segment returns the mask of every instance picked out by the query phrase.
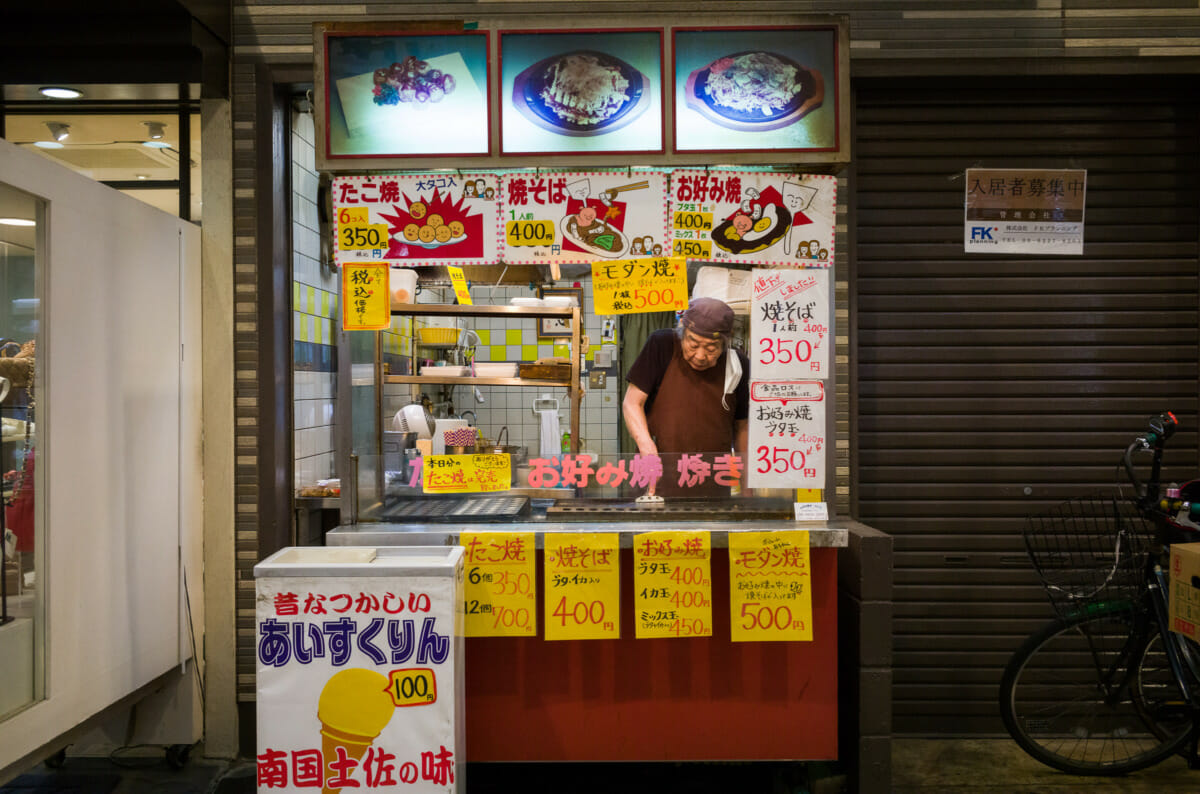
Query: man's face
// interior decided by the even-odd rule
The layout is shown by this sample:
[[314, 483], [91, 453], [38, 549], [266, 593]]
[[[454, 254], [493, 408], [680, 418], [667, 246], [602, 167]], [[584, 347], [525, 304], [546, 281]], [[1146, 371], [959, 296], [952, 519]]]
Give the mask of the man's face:
[[694, 333], [689, 329], [685, 329], [681, 344], [683, 359], [694, 369], [700, 371], [709, 369], [716, 364], [724, 349], [722, 340], [702, 337]]

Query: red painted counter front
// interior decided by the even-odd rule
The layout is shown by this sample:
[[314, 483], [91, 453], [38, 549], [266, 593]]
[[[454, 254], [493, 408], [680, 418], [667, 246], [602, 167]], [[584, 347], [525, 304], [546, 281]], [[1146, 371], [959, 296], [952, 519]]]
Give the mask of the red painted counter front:
[[714, 634], [711, 638], [637, 640], [634, 636], [632, 552], [626, 548], [621, 555], [621, 638], [616, 641], [544, 641], [541, 631], [542, 557], [538, 552], [539, 634], [537, 638], [469, 638], [466, 656], [466, 753], [469, 761], [830, 760], [837, 759], [837, 647], [836, 548], [811, 548], [814, 641], [731, 643], [728, 589], [729, 573], [727, 549], [714, 548], [712, 560]]

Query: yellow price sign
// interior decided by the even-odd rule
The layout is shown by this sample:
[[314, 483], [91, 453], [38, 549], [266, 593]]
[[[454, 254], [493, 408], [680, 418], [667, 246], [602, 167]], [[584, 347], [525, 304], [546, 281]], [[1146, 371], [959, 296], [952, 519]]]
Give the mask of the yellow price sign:
[[677, 256], [694, 259], [710, 259], [712, 255], [712, 244], [710, 240], [690, 240], [676, 239], [673, 244], [672, 253]]
[[388, 691], [395, 707], [407, 707], [434, 704], [437, 700], [437, 686], [434, 670], [430, 668], [407, 668], [391, 670], [389, 674]]
[[464, 612], [466, 636], [535, 636], [537, 631], [536, 608], [535, 533], [475, 532], [462, 532], [459, 543], [464, 547], [466, 575]]
[[508, 246], [548, 246], [555, 243], [555, 228], [552, 220], [527, 220], [511, 220], [506, 222], [506, 238]]
[[459, 305], [472, 305], [472, 301], [463, 269], [456, 266], [448, 266], [447, 270], [452, 282], [453, 288]]
[[677, 230], [686, 230], [707, 231], [713, 229], [713, 214], [710, 212], [700, 212], [678, 211], [674, 214], [673, 223], [673, 228]]
[[634, 537], [634, 574], [636, 638], [712, 636], [711, 538], [708, 532], [672, 530], [646, 533]]
[[376, 330], [389, 327], [391, 319], [389, 291], [389, 268], [387, 264], [371, 263], [345, 263], [342, 267], [342, 325], [344, 330]]
[[479, 493], [509, 490], [511, 486], [511, 456], [507, 454], [473, 454], [469, 455], [430, 455], [422, 458], [422, 483], [424, 492], [429, 494]]
[[387, 224], [356, 224], [354, 225], [339, 225], [337, 238], [339, 251], [347, 251], [381, 249], [385, 249], [389, 246], [390, 238]]
[[368, 207], [343, 207], [338, 210], [337, 220], [338, 226], [347, 225], [365, 225], [369, 223]]
[[730, 532], [728, 536], [730, 573], [731, 639], [736, 642], [753, 641], [811, 641], [813, 637], [809, 535], [806, 530], [771, 532]]
[[627, 314], [682, 310], [687, 308], [688, 300], [686, 259], [679, 257], [620, 260], [596, 260], [592, 264], [593, 297], [594, 313], [598, 315]]
[[619, 610], [619, 533], [545, 533], [544, 538], [544, 594], [545, 640], [617, 639], [620, 635]]

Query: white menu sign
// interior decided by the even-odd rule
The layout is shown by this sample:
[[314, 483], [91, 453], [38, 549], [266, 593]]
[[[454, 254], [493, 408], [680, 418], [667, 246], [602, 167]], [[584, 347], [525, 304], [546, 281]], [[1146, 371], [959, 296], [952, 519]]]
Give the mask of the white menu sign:
[[825, 488], [826, 417], [824, 384], [820, 381], [788, 380], [752, 380], [750, 388], [748, 485], [753, 488]]
[[751, 371], [756, 379], [794, 378], [827, 379], [830, 366], [830, 313], [829, 270], [757, 269], [752, 271], [751, 316]]

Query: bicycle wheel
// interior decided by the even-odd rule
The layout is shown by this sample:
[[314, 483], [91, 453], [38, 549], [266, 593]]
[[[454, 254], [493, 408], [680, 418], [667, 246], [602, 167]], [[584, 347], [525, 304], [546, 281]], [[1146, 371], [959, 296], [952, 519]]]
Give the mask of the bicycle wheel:
[[[1076, 775], [1120, 775], [1153, 765], [1179, 750], [1190, 734], [1190, 730], [1173, 731], [1165, 715], [1154, 731], [1144, 722], [1131, 693], [1131, 683], [1142, 659], [1154, 660], [1154, 656], [1140, 653], [1150, 645], [1147, 635], [1150, 627], [1134, 609], [1099, 605], [1066, 619], [1056, 619], [1027, 639], [1013, 655], [1005, 669], [1000, 688], [1000, 709], [1006, 728], [1018, 745], [1039, 762]], [[1144, 687], [1142, 709], [1153, 709], [1156, 704], [1150, 689]], [[1162, 680], [1147, 670], [1146, 685]]]
[[[1163, 637], [1160, 631], [1152, 631], [1136, 653], [1136, 673], [1130, 680], [1131, 697], [1134, 705], [1143, 721], [1162, 742], [1175, 742], [1178, 736], [1190, 737], [1193, 728], [1191, 708], [1182, 695], [1170, 667], [1163, 646]], [[1196, 691], [1200, 684], [1195, 675], [1195, 669], [1200, 663], [1200, 647], [1190, 640], [1180, 637], [1180, 653], [1192, 659], [1192, 664], [1183, 663], [1184, 676], [1190, 690]]]

